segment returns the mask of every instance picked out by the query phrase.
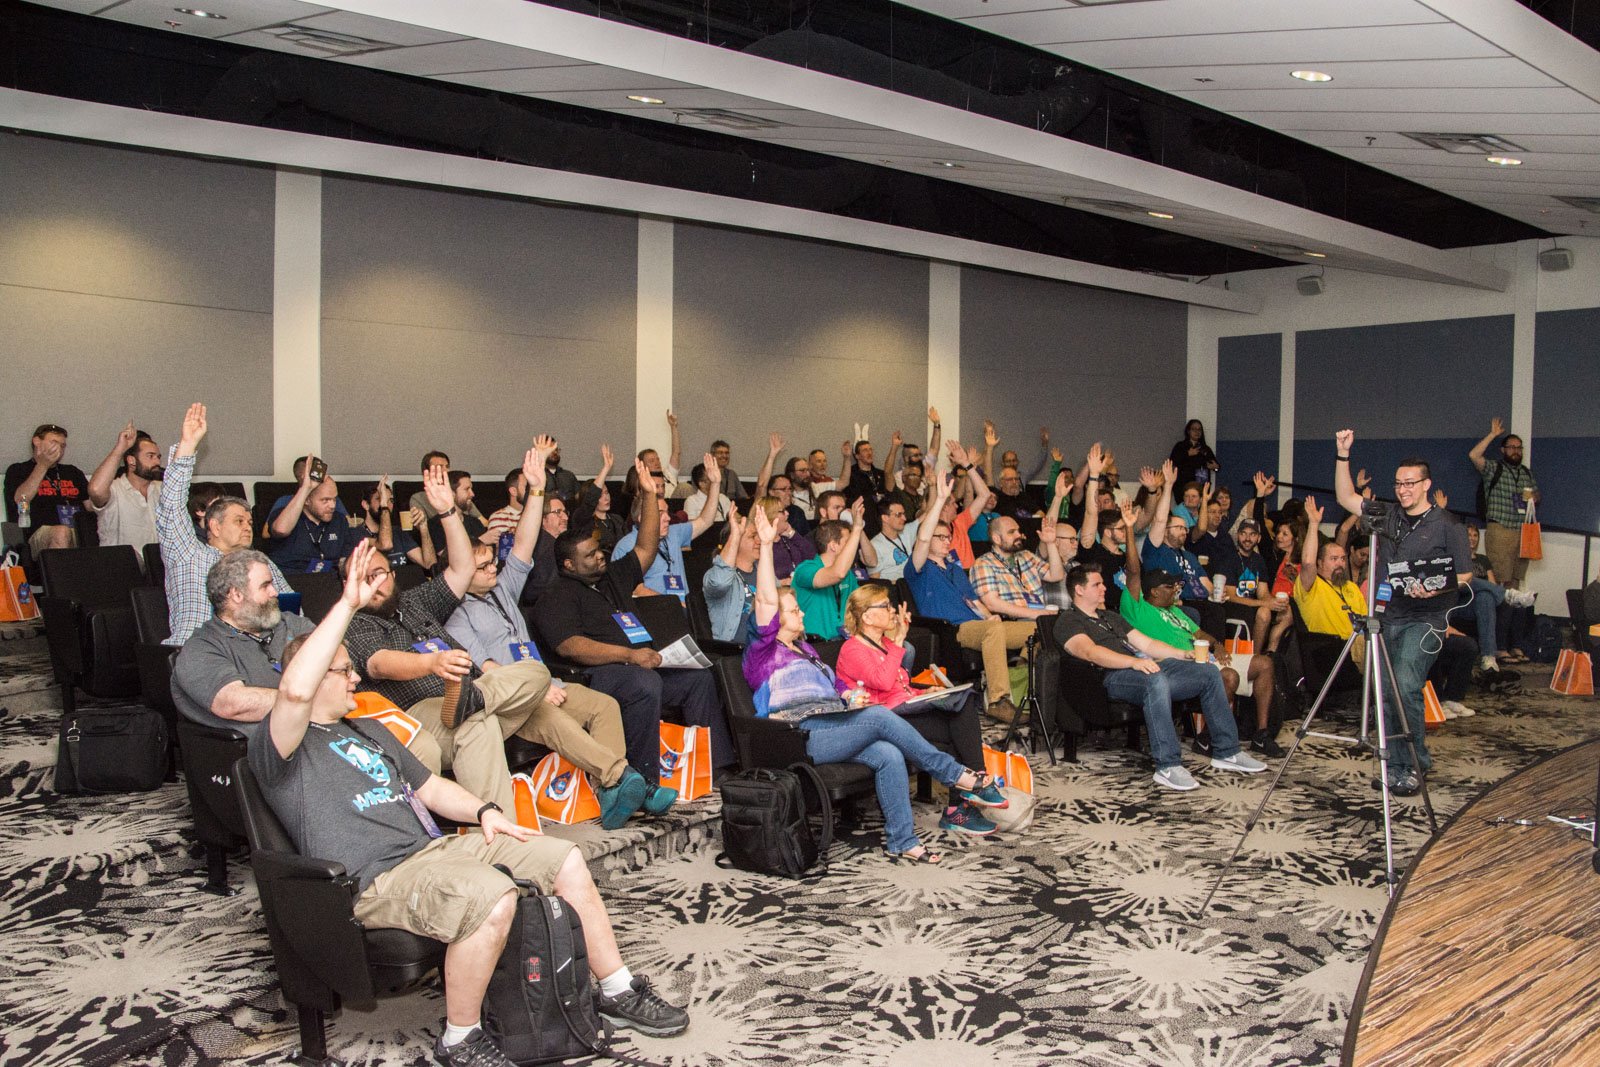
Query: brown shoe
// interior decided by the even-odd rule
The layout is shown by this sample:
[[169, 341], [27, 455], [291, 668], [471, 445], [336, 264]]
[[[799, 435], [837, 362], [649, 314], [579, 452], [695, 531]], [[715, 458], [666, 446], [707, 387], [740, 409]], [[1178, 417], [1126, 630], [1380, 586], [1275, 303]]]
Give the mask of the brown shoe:
[[448, 729], [455, 729], [461, 701], [463, 683], [459, 680], [445, 681], [443, 700], [440, 710], [441, 723]]
[[987, 711], [988, 715], [1000, 722], [1007, 723], [1013, 722], [1017, 715], [1018, 711], [1008, 694], [989, 704]]

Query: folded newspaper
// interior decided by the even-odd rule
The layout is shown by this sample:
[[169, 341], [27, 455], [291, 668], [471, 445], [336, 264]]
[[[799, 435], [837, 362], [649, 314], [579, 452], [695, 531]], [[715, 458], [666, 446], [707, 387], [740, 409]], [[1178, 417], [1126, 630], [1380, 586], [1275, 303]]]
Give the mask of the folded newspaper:
[[691, 636], [685, 635], [659, 651], [662, 660], [661, 667], [666, 668], [688, 668], [709, 669], [712, 663], [699, 648]]

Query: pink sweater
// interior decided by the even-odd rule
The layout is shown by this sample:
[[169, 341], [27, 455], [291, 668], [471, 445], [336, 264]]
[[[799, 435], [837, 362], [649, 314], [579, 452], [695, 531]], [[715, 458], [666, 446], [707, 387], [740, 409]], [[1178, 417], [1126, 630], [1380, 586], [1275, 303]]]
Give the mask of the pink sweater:
[[892, 709], [914, 695], [909, 683], [909, 676], [903, 665], [904, 647], [887, 639], [883, 641], [881, 650], [857, 634], [846, 641], [839, 654], [837, 662], [837, 675], [843, 685], [853, 689], [859, 681], [865, 688], [872, 703]]

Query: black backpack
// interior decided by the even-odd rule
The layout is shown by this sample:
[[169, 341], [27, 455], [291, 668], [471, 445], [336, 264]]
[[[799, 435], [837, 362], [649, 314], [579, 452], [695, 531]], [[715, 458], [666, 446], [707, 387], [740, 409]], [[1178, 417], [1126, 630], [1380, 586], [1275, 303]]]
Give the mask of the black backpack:
[[[507, 941], [490, 980], [484, 1000], [484, 1029], [510, 1060], [521, 1066], [608, 1053], [592, 990], [582, 925], [576, 911], [561, 897], [540, 895], [535, 889], [520, 897]], [[518, 881], [527, 890], [530, 884]]]
[[[721, 785], [723, 854], [717, 858], [719, 865], [795, 878], [801, 877], [825, 856], [832, 839], [833, 814], [825, 782], [811, 764], [798, 763], [788, 770], [756, 769], [731, 776]], [[801, 774], [809, 779], [819, 799], [822, 822], [820, 840], [811, 832]]]

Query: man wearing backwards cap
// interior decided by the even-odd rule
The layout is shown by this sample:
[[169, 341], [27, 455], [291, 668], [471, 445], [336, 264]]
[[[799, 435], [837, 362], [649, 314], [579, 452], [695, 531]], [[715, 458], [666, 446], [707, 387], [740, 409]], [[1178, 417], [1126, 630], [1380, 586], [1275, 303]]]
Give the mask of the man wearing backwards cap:
[[1271, 594], [1272, 570], [1258, 549], [1261, 539], [1261, 527], [1253, 518], [1240, 521], [1233, 535], [1235, 551], [1213, 560], [1214, 568], [1225, 577], [1225, 601], [1229, 618], [1241, 618], [1251, 623], [1252, 638], [1258, 648], [1271, 649], [1291, 622], [1287, 598], [1277, 599]]

